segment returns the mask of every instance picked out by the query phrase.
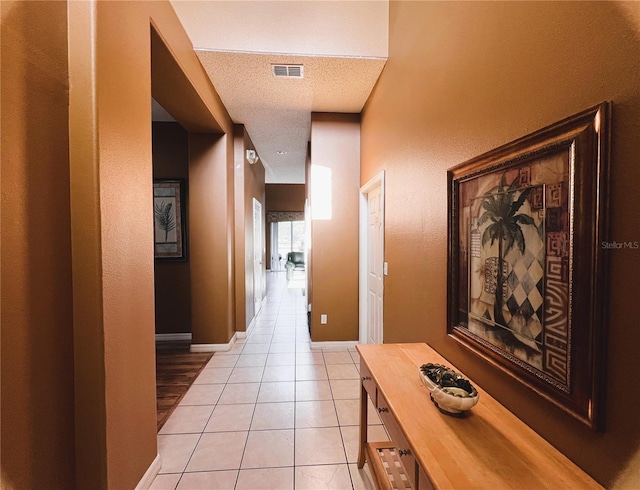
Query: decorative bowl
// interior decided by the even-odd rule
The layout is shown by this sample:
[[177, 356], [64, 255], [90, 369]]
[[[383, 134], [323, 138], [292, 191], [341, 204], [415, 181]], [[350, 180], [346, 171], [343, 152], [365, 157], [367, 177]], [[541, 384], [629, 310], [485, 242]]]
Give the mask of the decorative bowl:
[[419, 374], [422, 381], [429, 391], [431, 399], [439, 410], [445, 414], [461, 416], [463, 412], [470, 409], [477, 404], [479, 396], [477, 391], [466, 378], [448, 367], [440, 364], [427, 363], [422, 365], [419, 369]]

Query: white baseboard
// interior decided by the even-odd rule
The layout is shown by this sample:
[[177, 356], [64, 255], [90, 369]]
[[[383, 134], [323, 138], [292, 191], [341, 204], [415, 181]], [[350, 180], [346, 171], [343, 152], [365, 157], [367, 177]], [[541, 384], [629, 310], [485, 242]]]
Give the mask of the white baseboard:
[[172, 333], [168, 334], [155, 334], [155, 342], [172, 341], [191, 341], [192, 337], [192, 333]]
[[330, 341], [326, 342], [311, 342], [310, 345], [311, 350], [337, 350], [354, 349], [359, 342], [357, 341]]
[[191, 344], [190, 352], [225, 352], [231, 350], [236, 341], [237, 333], [236, 332], [228, 343], [224, 344]]
[[237, 338], [239, 339], [243, 339], [248, 337], [255, 326], [256, 318], [255, 316], [254, 316], [246, 330], [247, 331], [241, 332], [236, 332]]
[[146, 490], [150, 489], [153, 482], [161, 469], [162, 465], [161, 459], [159, 454], [157, 454], [154, 460], [149, 467], [137, 485], [136, 484], [135, 490]]

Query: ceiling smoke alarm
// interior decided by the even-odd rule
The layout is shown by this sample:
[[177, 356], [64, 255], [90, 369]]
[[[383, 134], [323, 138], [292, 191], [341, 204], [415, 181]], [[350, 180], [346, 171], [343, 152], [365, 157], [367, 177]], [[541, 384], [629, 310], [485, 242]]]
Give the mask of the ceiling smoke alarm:
[[289, 65], [271, 64], [273, 73], [276, 77], [283, 78], [304, 78], [304, 65]]

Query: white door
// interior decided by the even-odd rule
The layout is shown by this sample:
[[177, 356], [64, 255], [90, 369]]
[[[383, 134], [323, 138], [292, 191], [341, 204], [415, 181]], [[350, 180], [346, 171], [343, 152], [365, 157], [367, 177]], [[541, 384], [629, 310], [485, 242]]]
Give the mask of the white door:
[[367, 263], [367, 293], [368, 297], [367, 304], [367, 343], [382, 343], [383, 337], [383, 287], [384, 281], [383, 268], [384, 264], [383, 249], [384, 238], [383, 215], [382, 186], [378, 185], [367, 193], [368, 212], [367, 217]]
[[254, 288], [254, 316], [257, 315], [260, 309], [262, 301], [263, 250], [262, 227], [262, 206], [260, 202], [254, 198], [253, 201], [253, 266]]

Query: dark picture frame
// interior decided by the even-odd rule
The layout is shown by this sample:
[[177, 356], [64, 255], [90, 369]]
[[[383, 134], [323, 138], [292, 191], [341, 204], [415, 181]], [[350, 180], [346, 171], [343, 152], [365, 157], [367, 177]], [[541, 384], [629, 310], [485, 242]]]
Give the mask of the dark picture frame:
[[453, 167], [448, 170], [448, 335], [476, 354], [508, 374], [593, 430], [603, 431], [606, 354], [606, 256], [603, 244], [607, 241], [608, 184], [611, 104], [604, 102], [594, 107]]
[[154, 251], [156, 259], [161, 260], [183, 261], [187, 259], [186, 232], [186, 182], [181, 179], [159, 179], [153, 181], [153, 195]]

